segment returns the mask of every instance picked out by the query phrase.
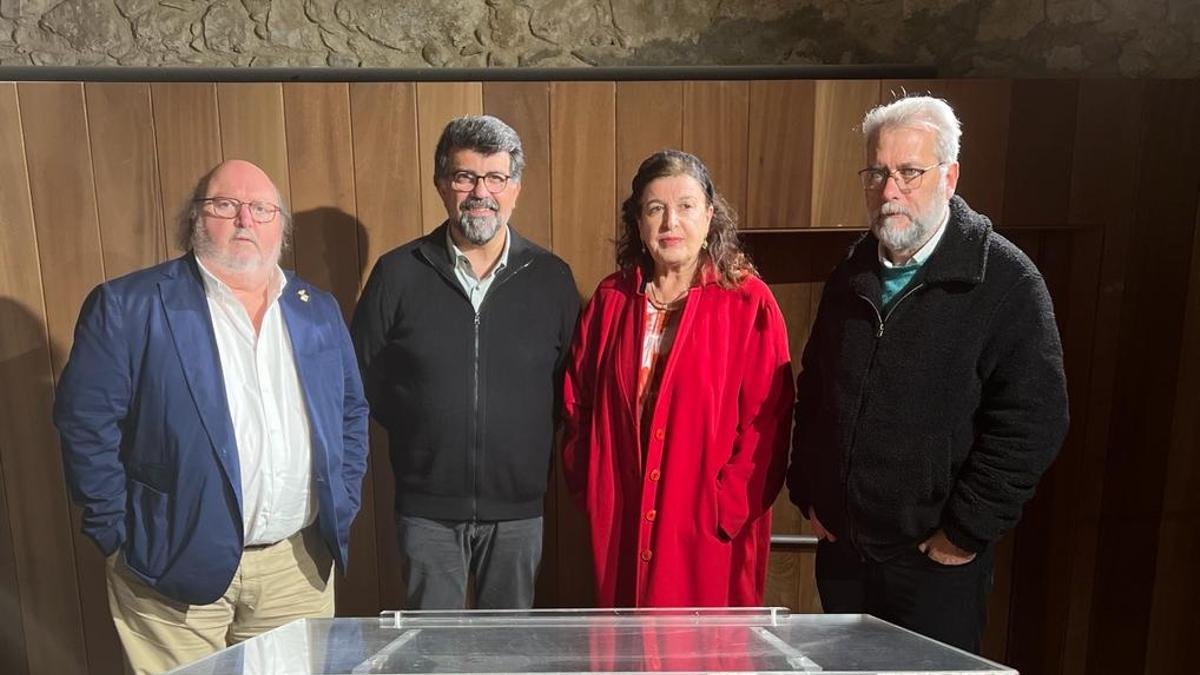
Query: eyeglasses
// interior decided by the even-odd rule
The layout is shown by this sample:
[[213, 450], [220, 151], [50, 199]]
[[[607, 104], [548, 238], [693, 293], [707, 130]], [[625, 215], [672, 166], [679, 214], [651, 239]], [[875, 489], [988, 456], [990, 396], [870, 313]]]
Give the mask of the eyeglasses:
[[504, 191], [511, 176], [495, 172], [479, 175], [469, 171], [455, 171], [448, 176], [451, 188], [459, 192], [472, 192], [481, 178], [487, 191], [493, 194]]
[[893, 170], [882, 168], [865, 168], [858, 172], [864, 188], [868, 190], [882, 190], [889, 177], [894, 177], [901, 192], [907, 193], [919, 187], [925, 174], [934, 168], [941, 167], [944, 163], [940, 162], [924, 168], [904, 167]]
[[225, 219], [232, 219], [237, 217], [243, 205], [248, 205], [252, 220], [259, 223], [267, 223], [274, 219], [277, 213], [281, 210], [279, 206], [267, 202], [259, 201], [243, 202], [233, 198], [217, 196], [208, 198], [196, 199], [194, 203], [207, 203], [210, 215]]

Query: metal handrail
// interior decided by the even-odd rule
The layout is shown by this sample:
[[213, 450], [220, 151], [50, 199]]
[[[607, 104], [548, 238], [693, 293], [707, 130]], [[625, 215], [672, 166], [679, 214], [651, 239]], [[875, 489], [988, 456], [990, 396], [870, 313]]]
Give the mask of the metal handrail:
[[819, 541], [818, 537], [811, 535], [779, 534], [772, 534], [770, 539], [772, 550], [815, 550]]

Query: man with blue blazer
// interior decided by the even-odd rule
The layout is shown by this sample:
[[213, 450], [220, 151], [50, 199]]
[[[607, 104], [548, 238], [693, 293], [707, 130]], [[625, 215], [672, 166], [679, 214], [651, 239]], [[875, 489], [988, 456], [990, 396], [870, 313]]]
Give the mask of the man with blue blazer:
[[339, 307], [331, 295], [280, 269], [278, 262], [292, 222], [276, 187], [259, 167], [237, 160], [223, 163], [201, 179], [179, 222], [183, 257], [103, 283], [91, 292], [81, 309], [70, 358], [58, 385], [54, 419], [61, 436], [67, 483], [83, 510], [82, 529], [107, 557], [108, 602], [132, 672], [165, 671], [298, 618], [333, 615], [332, 561], [346, 569], [350, 525], [358, 510], [367, 451], [367, 409], [354, 353]]

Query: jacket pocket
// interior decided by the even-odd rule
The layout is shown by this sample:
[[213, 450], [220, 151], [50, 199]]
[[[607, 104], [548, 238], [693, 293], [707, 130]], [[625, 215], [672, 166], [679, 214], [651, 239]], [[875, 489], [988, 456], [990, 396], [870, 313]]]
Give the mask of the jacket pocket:
[[132, 479], [127, 482], [129, 506], [125, 547], [126, 563], [146, 577], [157, 578], [165, 571], [168, 556], [170, 535], [168, 524], [169, 495], [145, 483]]

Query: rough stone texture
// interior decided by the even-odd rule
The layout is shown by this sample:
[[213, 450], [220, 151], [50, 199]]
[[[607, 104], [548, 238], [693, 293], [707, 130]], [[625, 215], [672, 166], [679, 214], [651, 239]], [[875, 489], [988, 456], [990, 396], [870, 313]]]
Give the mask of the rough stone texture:
[[565, 66], [741, 64], [917, 64], [934, 66], [944, 76], [1200, 76], [1200, 2], [1194, 0], [656, 0], [117, 0], [0, 0], [0, 65], [140, 65], [403, 67], [561, 67]]

